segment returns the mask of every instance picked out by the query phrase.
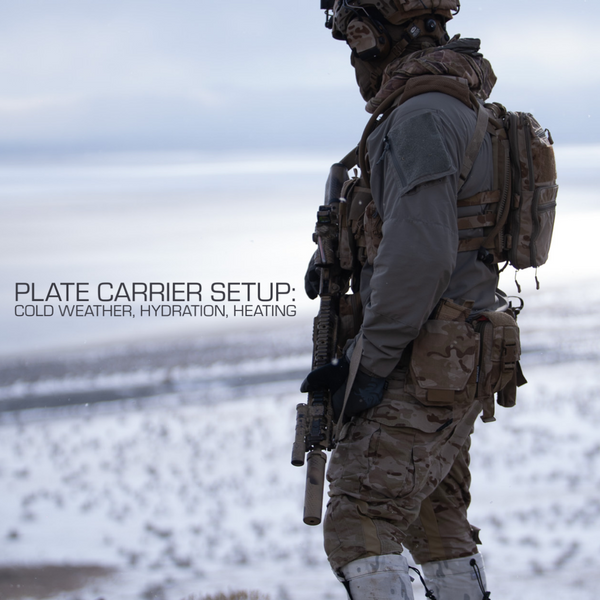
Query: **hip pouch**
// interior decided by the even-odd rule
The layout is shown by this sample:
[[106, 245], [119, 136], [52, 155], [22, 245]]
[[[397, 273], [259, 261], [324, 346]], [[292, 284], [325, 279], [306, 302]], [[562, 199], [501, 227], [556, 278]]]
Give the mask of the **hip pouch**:
[[516, 388], [526, 383], [519, 362], [521, 351], [519, 328], [513, 316], [508, 312], [482, 312], [475, 322], [475, 330], [480, 334], [480, 356], [479, 373], [477, 389], [477, 398], [482, 401], [484, 408], [482, 419], [486, 421], [494, 421], [494, 394], [498, 394], [497, 401], [501, 406], [510, 407], [514, 406], [516, 402]]
[[477, 386], [477, 368], [479, 360], [480, 342], [480, 335], [466, 319], [471, 309], [458, 305], [448, 300], [442, 300], [436, 311], [435, 317], [426, 322], [413, 343], [406, 383], [405, 390], [423, 404], [433, 406], [467, 403], [475, 399]]

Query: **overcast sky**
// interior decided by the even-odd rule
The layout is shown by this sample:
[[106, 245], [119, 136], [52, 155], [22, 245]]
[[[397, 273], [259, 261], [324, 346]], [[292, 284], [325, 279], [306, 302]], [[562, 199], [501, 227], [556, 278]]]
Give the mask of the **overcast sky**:
[[[0, 149], [5, 155], [24, 151], [135, 150], [301, 151], [352, 146], [357, 140], [368, 117], [357, 89], [346, 45], [331, 38], [317, 0], [284, 1], [195, 0], [0, 0]], [[600, 14], [600, 0], [463, 0], [462, 12], [449, 24], [449, 33], [482, 38], [482, 51], [492, 61], [499, 80], [493, 98], [511, 109], [532, 111], [559, 143], [600, 142], [598, 95], [600, 88], [600, 46], [595, 40]]]

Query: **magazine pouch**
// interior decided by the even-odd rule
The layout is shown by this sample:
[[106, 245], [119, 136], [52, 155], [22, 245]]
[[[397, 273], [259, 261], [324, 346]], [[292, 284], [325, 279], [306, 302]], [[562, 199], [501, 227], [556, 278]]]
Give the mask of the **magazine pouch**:
[[372, 265], [378, 252], [378, 249], [382, 239], [382, 220], [376, 208], [375, 204], [372, 200], [366, 207], [364, 218], [364, 228], [366, 248], [367, 258], [368, 263]]
[[521, 351], [519, 329], [515, 320], [509, 312], [482, 312], [475, 322], [475, 330], [480, 334], [480, 353], [479, 372], [477, 388], [477, 398], [482, 402], [484, 409], [482, 418], [485, 422], [494, 421], [494, 394], [498, 393], [498, 403], [507, 407], [514, 406], [516, 399], [516, 388], [526, 382], [521, 370], [519, 362]]
[[471, 402], [475, 397], [477, 384], [476, 379], [479, 354], [479, 335], [466, 320], [470, 310], [443, 299], [442, 309], [436, 311], [441, 318], [434, 318], [425, 322], [417, 338], [413, 342], [405, 390], [423, 404], [432, 406], [443, 405], [451, 405]]
[[342, 189], [342, 196], [345, 200], [344, 204], [343, 218], [340, 219], [339, 252], [340, 264], [343, 269], [353, 270], [363, 265], [367, 262], [364, 216], [366, 208], [372, 201], [371, 191], [362, 178], [355, 177], [346, 181]]
[[359, 332], [363, 317], [363, 312], [360, 294], [346, 294], [340, 297], [339, 308], [339, 315], [337, 337], [338, 354], [341, 355], [348, 341], [353, 340]]

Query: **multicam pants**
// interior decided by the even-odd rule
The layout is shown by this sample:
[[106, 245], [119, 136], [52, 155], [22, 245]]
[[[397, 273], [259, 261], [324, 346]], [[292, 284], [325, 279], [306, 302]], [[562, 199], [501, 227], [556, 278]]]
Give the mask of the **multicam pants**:
[[482, 408], [477, 400], [462, 406], [425, 406], [405, 392], [403, 380], [392, 380], [381, 405], [352, 420], [346, 427], [332, 456], [327, 476], [330, 483], [330, 498], [324, 523], [325, 549], [332, 567], [336, 572], [347, 563], [367, 556], [400, 553], [406, 547], [418, 563], [457, 558], [477, 553], [474, 531], [466, 518], [470, 499], [469, 446], [475, 420]]

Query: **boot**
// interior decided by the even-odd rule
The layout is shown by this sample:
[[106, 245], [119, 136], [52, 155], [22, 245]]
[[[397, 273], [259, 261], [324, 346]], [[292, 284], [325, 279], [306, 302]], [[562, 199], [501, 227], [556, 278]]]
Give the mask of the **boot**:
[[414, 600], [411, 579], [409, 575], [407, 559], [400, 555], [384, 555], [369, 557], [353, 561], [342, 568], [343, 581], [351, 600]]
[[422, 564], [422, 569], [427, 586], [434, 593], [436, 600], [486, 600], [490, 599], [490, 593], [486, 591], [486, 581], [483, 560], [479, 553], [471, 556], [444, 561], [436, 561]]

